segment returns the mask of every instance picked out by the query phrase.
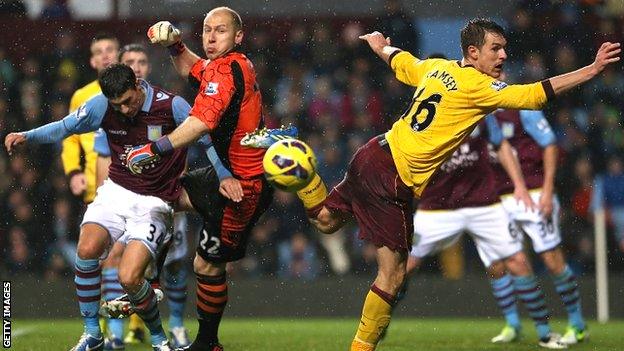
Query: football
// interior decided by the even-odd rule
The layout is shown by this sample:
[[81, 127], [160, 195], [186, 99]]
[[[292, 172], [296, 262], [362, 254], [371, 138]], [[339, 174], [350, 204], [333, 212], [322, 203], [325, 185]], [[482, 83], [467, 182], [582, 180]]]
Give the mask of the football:
[[308, 145], [301, 141], [296, 139], [287, 139], [278, 141], [269, 147], [263, 158], [263, 165], [266, 178], [272, 184], [279, 189], [290, 192], [294, 192], [299, 190], [306, 186], [312, 179], [316, 172], [316, 158], [313, 151]]

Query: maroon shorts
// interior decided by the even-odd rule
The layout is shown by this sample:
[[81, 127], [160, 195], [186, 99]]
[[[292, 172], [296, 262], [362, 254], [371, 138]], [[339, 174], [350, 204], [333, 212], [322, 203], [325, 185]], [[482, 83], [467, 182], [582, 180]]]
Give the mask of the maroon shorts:
[[323, 204], [329, 209], [351, 213], [357, 221], [360, 230], [359, 237], [370, 242], [379, 247], [385, 246], [395, 251], [400, 250], [410, 250], [413, 234], [413, 193], [409, 187], [403, 183], [399, 176], [386, 140], [382, 135], [372, 139], [365, 145], [358, 149], [350, 163], [344, 180], [333, 189]]

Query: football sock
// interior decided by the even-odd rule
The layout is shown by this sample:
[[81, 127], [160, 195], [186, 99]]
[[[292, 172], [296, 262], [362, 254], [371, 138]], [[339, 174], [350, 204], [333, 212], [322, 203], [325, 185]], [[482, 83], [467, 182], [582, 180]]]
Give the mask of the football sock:
[[76, 291], [78, 298], [80, 311], [84, 321], [85, 332], [90, 335], [97, 338], [102, 337], [98, 319], [98, 312], [100, 303], [101, 291], [101, 269], [99, 263], [99, 259], [82, 259], [76, 256], [75, 263], [75, 279]]
[[226, 275], [224, 272], [222, 275], [214, 276], [209, 276], [196, 274], [197, 280], [197, 307], [199, 327], [198, 333], [194, 344], [198, 343], [203, 344], [214, 344], [218, 342], [218, 330], [225, 306], [228, 300], [228, 292], [226, 279]]
[[325, 184], [319, 175], [315, 174], [311, 182], [302, 189], [297, 192], [297, 196], [301, 199], [303, 203], [309, 218], [316, 218], [316, 217], [321, 209], [323, 201], [327, 198], [327, 189]]
[[[109, 301], [113, 300], [124, 294], [124, 291], [119, 282], [118, 275], [118, 268], [104, 268], [102, 271], [102, 295], [104, 300]], [[112, 337], [121, 338], [123, 337], [123, 319], [110, 318], [106, 320], [109, 332]]]
[[520, 330], [521, 325], [517, 308], [516, 297], [514, 291], [514, 286], [512, 277], [508, 274], [506, 274], [502, 277], [497, 279], [492, 279], [490, 280], [492, 287], [493, 293], [498, 305], [504, 316], [507, 324], [517, 330]]
[[550, 317], [544, 298], [543, 292], [540, 288], [534, 275], [530, 275], [528, 276], [514, 276], [513, 278], [515, 290], [521, 300], [524, 304], [535, 324], [538, 336], [541, 339], [547, 338], [551, 330], [548, 321]]
[[351, 347], [351, 351], [360, 350], [374, 349], [383, 332], [390, 323], [392, 307], [394, 303], [394, 296], [380, 290], [377, 286], [373, 284], [366, 297], [364, 304], [360, 323]]
[[585, 330], [585, 323], [582, 316], [580, 295], [577, 281], [575, 275], [567, 264], [564, 270], [561, 274], [552, 277], [556, 290], [559, 294], [564, 304], [568, 314], [569, 324], [579, 330]]
[[158, 308], [157, 301], [154, 291], [146, 279], [144, 279], [140, 289], [135, 293], [128, 293], [128, 297], [136, 312], [145, 323], [150, 331], [152, 344], [157, 345], [167, 340], [166, 336], [163, 329]]
[[164, 276], [165, 274], [165, 281], [164, 288], [170, 312], [169, 323], [169, 328], [179, 327], [183, 327], [183, 318], [184, 308], [187, 297], [187, 292], [186, 294], [188, 271], [185, 265], [180, 265], [180, 267], [176, 272], [168, 268], [170, 267], [165, 267]]

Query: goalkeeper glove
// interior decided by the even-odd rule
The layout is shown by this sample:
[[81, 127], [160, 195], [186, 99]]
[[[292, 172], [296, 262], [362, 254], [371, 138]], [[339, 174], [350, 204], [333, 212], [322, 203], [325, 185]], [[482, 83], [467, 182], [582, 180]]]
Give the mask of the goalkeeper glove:
[[126, 166], [133, 175], [141, 174], [144, 167], [151, 165], [160, 160], [160, 156], [152, 151], [152, 143], [147, 144], [133, 147], [128, 151], [126, 158]]
[[174, 26], [168, 21], [160, 21], [153, 25], [148, 29], [147, 35], [151, 43], [155, 44], [157, 43], [165, 47], [169, 47], [177, 44], [181, 44], [181, 32]]

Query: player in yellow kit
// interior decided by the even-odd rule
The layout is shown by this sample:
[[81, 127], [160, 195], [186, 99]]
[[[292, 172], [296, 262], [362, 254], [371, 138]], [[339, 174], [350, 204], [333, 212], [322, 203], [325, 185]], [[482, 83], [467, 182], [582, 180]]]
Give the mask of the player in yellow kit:
[[323, 233], [332, 233], [353, 217], [359, 225], [361, 238], [377, 245], [378, 273], [365, 300], [360, 324], [351, 346], [351, 350], [374, 350], [381, 335], [390, 322], [392, 308], [397, 293], [404, 282], [407, 256], [410, 249], [413, 231], [413, 196], [420, 196], [437, 167], [447, 159], [484, 116], [500, 107], [514, 109], [541, 109], [549, 99], [591, 79], [602, 71], [608, 64], [619, 60], [620, 43], [604, 43], [598, 51], [594, 62], [576, 71], [531, 84], [521, 85], [509, 85], [498, 80], [507, 56], [505, 51], [506, 41], [503, 29], [491, 20], [477, 19], [470, 21], [461, 32], [462, 61], [438, 59], [421, 60], [408, 53], [390, 45], [390, 39], [377, 32], [361, 36], [376, 54], [389, 64], [399, 80], [416, 88], [412, 103], [388, 132], [372, 139], [355, 153], [343, 181], [328, 195], [323, 182], [317, 174], [312, 182], [297, 193], [302, 200], [312, 223]]

